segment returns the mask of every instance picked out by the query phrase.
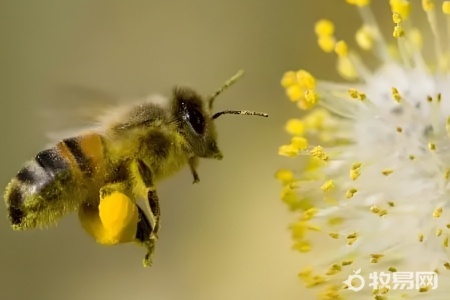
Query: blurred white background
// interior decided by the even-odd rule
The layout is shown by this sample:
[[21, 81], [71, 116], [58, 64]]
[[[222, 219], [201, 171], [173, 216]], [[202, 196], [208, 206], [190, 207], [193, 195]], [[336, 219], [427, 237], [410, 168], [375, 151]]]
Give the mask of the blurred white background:
[[91, 0], [66, 1], [2, 0], [0, 4], [0, 31], [2, 43], [0, 61], [1, 163], [0, 182], [4, 187], [25, 161], [32, 158], [47, 142], [45, 134], [62, 117], [53, 115], [43, 120], [39, 112], [66, 105], [75, 108], [78, 103], [70, 103], [55, 91], [66, 85], [87, 87], [109, 92], [119, 97], [141, 96], [148, 93], [168, 93], [174, 84], [188, 84], [207, 96], [239, 69], [245, 69], [246, 75], [239, 83], [222, 95], [216, 103], [216, 110], [231, 109], [250, 109], [270, 113], [270, 119], [251, 117], [225, 116], [218, 119], [219, 145], [225, 156], [223, 161], [202, 161], [199, 170], [201, 184], [193, 186], [190, 172], [186, 170], [161, 184], [158, 189], [162, 207], [162, 226], [152, 268], [144, 269], [141, 264], [145, 250], [132, 244], [113, 247], [99, 246], [81, 230], [76, 215], [67, 216], [54, 229], [13, 232], [9, 226], [4, 205], [0, 206], [0, 299], [270, 299], [304, 299], [303, 288], [297, 276], [301, 263], [301, 255], [292, 251], [288, 224], [295, 218], [279, 200], [280, 187], [272, 175], [278, 168], [291, 165], [292, 161], [277, 156], [277, 148], [289, 139], [283, 130], [284, 121], [300, 113], [285, 97], [279, 82], [284, 70], [306, 68], [320, 77], [335, 78], [334, 56], [321, 54], [315, 43], [314, 21], [327, 16], [339, 23], [342, 38], [352, 39], [352, 35], [344, 30], [346, 25], [355, 28], [360, 22], [356, 11], [341, 1], [309, 0], [155, 1], [114, 1]]

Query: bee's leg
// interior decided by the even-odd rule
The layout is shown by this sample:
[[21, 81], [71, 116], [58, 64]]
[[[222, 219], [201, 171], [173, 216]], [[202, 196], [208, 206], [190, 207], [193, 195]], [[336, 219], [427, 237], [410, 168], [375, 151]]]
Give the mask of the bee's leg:
[[150, 223], [143, 210], [138, 206], [139, 220], [137, 225], [136, 238], [139, 244], [143, 245], [147, 249], [147, 253], [144, 258], [143, 263], [144, 267], [151, 266], [152, 262], [152, 254], [153, 254], [157, 237], [154, 233], [152, 226]]
[[148, 266], [151, 265], [151, 257], [153, 253], [155, 243], [158, 237], [157, 235], [160, 227], [160, 211], [159, 200], [153, 180], [152, 172], [145, 163], [139, 160], [137, 163], [140, 176], [147, 189], [147, 203], [149, 214], [147, 217], [140, 207], [139, 212], [140, 220], [138, 224], [136, 238], [140, 242], [146, 246], [148, 252], [144, 259], [144, 266]]
[[193, 183], [198, 183], [200, 181], [199, 176], [196, 170], [196, 168], [198, 164], [199, 160], [198, 157], [192, 157], [190, 158], [189, 159], [189, 166], [194, 179]]

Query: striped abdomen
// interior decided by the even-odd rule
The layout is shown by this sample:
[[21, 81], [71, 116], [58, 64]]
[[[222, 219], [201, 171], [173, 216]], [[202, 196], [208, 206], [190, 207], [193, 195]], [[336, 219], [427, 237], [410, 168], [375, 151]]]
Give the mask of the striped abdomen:
[[94, 178], [102, 166], [103, 154], [103, 141], [100, 135], [93, 133], [63, 140], [54, 147], [38, 153], [35, 158], [27, 163], [11, 181], [6, 188], [5, 201], [8, 211], [9, 219], [13, 228], [19, 230], [49, 225], [55, 222], [58, 218], [67, 213], [76, 210], [79, 206], [88, 196], [91, 191]]

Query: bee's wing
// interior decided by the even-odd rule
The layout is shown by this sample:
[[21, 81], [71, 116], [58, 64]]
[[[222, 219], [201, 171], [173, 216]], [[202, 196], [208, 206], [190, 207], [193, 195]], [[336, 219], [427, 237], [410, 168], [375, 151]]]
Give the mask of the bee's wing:
[[39, 112], [39, 117], [42, 121], [49, 143], [53, 144], [58, 141], [64, 138], [75, 136], [87, 131], [97, 131], [99, 128], [100, 118], [115, 107], [120, 103], [120, 98], [110, 93], [93, 88], [77, 86], [66, 86], [57, 88], [54, 98], [58, 100], [53, 102], [51, 108], [46, 108]]

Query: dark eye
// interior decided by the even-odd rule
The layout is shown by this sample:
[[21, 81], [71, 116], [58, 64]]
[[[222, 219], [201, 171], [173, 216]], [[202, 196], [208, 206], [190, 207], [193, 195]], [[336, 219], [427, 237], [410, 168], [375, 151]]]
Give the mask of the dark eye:
[[203, 134], [205, 129], [205, 120], [201, 112], [197, 107], [189, 105], [186, 105], [186, 103], [183, 103], [184, 109], [184, 113], [183, 117], [191, 126], [197, 134]]

